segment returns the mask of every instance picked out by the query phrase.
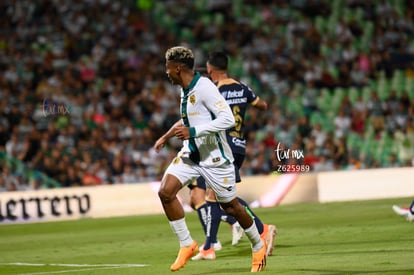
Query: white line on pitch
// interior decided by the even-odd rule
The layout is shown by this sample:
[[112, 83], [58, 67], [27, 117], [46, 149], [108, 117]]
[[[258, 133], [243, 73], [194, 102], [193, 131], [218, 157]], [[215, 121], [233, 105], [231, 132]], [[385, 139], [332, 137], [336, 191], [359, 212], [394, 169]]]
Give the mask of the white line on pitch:
[[54, 263], [49, 263], [51, 264], [43, 263], [29, 263], [15, 262], [13, 263], [0, 263], [0, 265], [7, 266], [5, 265], [14, 266], [48, 266], [69, 267], [118, 267], [122, 268], [127, 267], [144, 267], [149, 265], [143, 264], [74, 264]]
[[125, 266], [114, 266], [110, 267], [91, 268], [77, 269], [68, 270], [56, 271], [42, 272], [28, 273], [22, 273], [18, 275], [32, 275], [49, 274], [56, 274], [65, 273], [80, 272], [91, 271], [102, 270], [117, 269], [121, 268], [125, 268]]
[[97, 270], [114, 269], [126, 268], [139, 267], [144, 267], [149, 265], [143, 264], [75, 264], [53, 263], [48, 264], [42, 263], [29, 263], [16, 262], [12, 263], [0, 263], [0, 266], [33, 266], [37, 267], [41, 266], [70, 267], [87, 267], [82, 269], [76, 269], [57, 271], [40, 272], [30, 273], [23, 273], [18, 275], [30, 275], [51, 274], [68, 273], [77, 272], [81, 272]]

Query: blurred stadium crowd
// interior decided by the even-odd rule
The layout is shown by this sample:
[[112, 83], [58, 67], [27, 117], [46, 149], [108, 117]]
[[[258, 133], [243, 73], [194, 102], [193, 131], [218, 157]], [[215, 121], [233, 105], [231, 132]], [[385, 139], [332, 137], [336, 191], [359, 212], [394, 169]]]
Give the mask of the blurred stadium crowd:
[[164, 53], [167, 48], [178, 44], [190, 46], [195, 52], [198, 66], [203, 66], [209, 50], [225, 48], [231, 57], [230, 74], [248, 83], [269, 105], [269, 110], [263, 115], [250, 108], [246, 117], [247, 155], [243, 170], [244, 175], [269, 174], [279, 162], [274, 152], [278, 145], [287, 150], [302, 150], [305, 157], [298, 159], [290, 158], [281, 161], [311, 165], [313, 171], [386, 167], [414, 166], [414, 2], [409, 0], [335, 0], [292, 1], [228, 0], [115, 1], [105, 0], [2, 0], [0, 4], [0, 135], [1, 166], [0, 190], [23, 190], [57, 186], [76, 186], [138, 182], [158, 180], [181, 144], [175, 138], [161, 154], [156, 154], [151, 148], [155, 140], [179, 119], [178, 112], [179, 97], [178, 88], [171, 85], [165, 75]]

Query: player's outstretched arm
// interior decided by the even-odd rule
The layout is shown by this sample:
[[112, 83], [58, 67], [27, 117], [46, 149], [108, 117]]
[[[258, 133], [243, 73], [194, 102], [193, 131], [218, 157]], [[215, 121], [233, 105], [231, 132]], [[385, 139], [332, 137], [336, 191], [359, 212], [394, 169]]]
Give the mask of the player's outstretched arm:
[[175, 136], [175, 132], [178, 127], [182, 126], [182, 122], [181, 119], [175, 123], [167, 132], [156, 141], [153, 147], [157, 153], [158, 153], [160, 149], [164, 147], [166, 143], [171, 137]]
[[258, 100], [253, 103], [255, 104], [252, 104], [252, 106], [260, 110], [264, 110], [263, 111], [267, 110], [268, 107], [267, 102], [259, 98], [257, 98]]

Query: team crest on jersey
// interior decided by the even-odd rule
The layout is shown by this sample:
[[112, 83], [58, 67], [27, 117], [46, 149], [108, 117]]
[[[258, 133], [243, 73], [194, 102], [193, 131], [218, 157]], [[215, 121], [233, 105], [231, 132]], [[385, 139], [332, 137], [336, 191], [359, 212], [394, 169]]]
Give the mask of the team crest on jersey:
[[195, 95], [191, 95], [189, 98], [190, 103], [194, 105], [196, 101], [196, 99]]
[[181, 158], [177, 157], [173, 160], [173, 164], [178, 164], [180, 160], [180, 159]]

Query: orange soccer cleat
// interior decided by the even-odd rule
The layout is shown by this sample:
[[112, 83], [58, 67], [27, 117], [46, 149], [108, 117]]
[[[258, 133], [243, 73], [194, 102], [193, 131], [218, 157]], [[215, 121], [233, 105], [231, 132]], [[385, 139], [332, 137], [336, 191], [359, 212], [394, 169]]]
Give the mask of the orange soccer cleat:
[[191, 257], [195, 255], [198, 251], [198, 246], [196, 242], [194, 240], [191, 245], [186, 247], [181, 247], [179, 251], [178, 255], [174, 263], [170, 266], [171, 271], [176, 271], [184, 267]]
[[263, 224], [264, 228], [262, 233], [261, 236], [262, 239], [265, 240], [267, 247], [266, 255], [270, 257], [273, 253], [274, 247], [274, 240], [277, 233], [277, 229], [275, 225], [273, 225]]
[[267, 248], [265, 240], [262, 239], [263, 245], [263, 246], [259, 251], [255, 252], [252, 253], [252, 263], [251, 272], [260, 272], [264, 270], [266, 266], [266, 260], [267, 254], [266, 256]]

